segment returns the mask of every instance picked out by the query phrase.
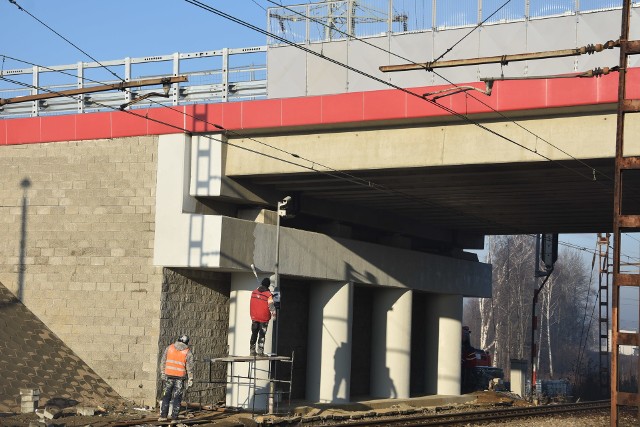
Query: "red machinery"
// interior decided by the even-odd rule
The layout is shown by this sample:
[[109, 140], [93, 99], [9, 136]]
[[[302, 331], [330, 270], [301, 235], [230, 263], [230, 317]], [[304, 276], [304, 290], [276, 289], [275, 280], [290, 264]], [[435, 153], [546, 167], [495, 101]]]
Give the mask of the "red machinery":
[[475, 391], [488, 389], [490, 381], [495, 378], [504, 378], [503, 369], [492, 366], [492, 361], [491, 354], [486, 351], [475, 348], [470, 344], [470, 331], [468, 326], [464, 326], [462, 332], [462, 392], [467, 393]]

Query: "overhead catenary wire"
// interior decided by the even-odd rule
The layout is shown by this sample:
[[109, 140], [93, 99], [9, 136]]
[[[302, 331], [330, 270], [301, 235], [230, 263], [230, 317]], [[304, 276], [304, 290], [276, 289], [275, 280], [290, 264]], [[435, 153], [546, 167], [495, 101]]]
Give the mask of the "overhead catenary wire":
[[119, 80], [124, 81], [124, 79], [119, 76], [110, 69], [97, 60], [88, 53], [82, 49], [51, 27], [18, 4], [16, 0], [7, 0], [12, 4], [13, 4], [21, 11], [25, 13], [37, 21], [58, 36], [78, 50], [98, 64], [110, 73]]
[[[552, 159], [547, 159], [550, 160]], [[134, 115], [136, 115], [135, 113]], [[272, 148], [273, 148], [273, 147], [272, 146]], [[264, 154], [263, 153], [263, 155], [264, 155]], [[586, 341], [585, 342], [586, 344]]]
[[[366, 185], [369, 187], [376, 187], [370, 181], [366, 181]], [[413, 200], [415, 200], [415, 197], [411, 195], [406, 195], [409, 197]], [[295, 157], [300, 157], [292, 153], [290, 153], [291, 155]], [[161, 104], [160, 104], [161, 105], [165, 107], [169, 107]], [[314, 162], [315, 165], [318, 162]], [[311, 161], [307, 159], [305, 159], [308, 161]], [[485, 219], [483, 218], [483, 220], [487, 220]], [[273, 148], [275, 147], [270, 147]], [[380, 188], [382, 188], [381, 186]], [[433, 205], [432, 203], [431, 205]], [[184, 115], [184, 112], [183, 113]], [[397, 190], [396, 191], [397, 193]]]
[[[15, 4], [19, 9], [23, 11], [60, 37], [68, 43], [97, 63], [119, 79], [123, 81], [122, 79], [105, 66], [75, 44], [60, 34], [51, 27], [38, 18], [33, 15], [17, 4], [16, 0], [9, 0], [9, 2]], [[504, 137], [503, 135], [489, 129], [489, 128], [469, 119], [466, 115], [462, 115], [447, 107], [442, 106], [438, 103], [432, 100], [426, 100], [452, 114], [467, 118], [472, 123], [505, 139], [549, 161], [553, 161], [554, 160], [537, 152], [537, 150], [532, 150], [524, 146], [509, 138]], [[443, 53], [438, 59], [442, 58], [445, 54], [449, 52], [469, 35], [508, 4], [511, 0], [508, 0], [488, 17], [474, 28], [457, 42]], [[534, 134], [530, 131], [514, 121], [512, 121], [521, 128], [525, 130], [571, 158], [578, 160], [573, 156], [550, 143], [544, 139]], [[266, 31], [262, 30], [250, 24], [236, 18], [238, 20], [233, 22], [249, 25], [251, 29], [261, 32], [268, 36], [276, 36]], [[472, 96], [472, 98], [477, 100], [490, 108], [504, 118], [507, 118], [492, 107]], [[349, 36], [362, 42], [380, 49], [379, 47], [355, 37]], [[295, 13], [299, 13], [279, 3], [279, 6], [286, 8], [286, 9]], [[194, 4], [198, 3], [204, 5], [204, 3], [186, 0], [190, 3]], [[231, 15], [220, 12], [224, 14], [226, 19], [230, 19]], [[413, 95], [418, 95], [411, 91], [406, 90], [404, 91]], [[411, 60], [394, 54], [396, 56], [411, 62]], [[346, 34], [337, 28], [335, 30], [343, 34]], [[266, 0], [273, 4], [278, 4], [271, 0]], [[561, 164], [564, 167], [571, 170], [567, 165]], [[593, 171], [593, 177], [595, 177], [595, 169], [591, 168]], [[286, 41], [286, 39], [276, 37], [282, 41]], [[382, 49], [384, 51], [388, 53], [393, 54], [392, 52]], [[374, 77], [363, 72], [367, 77]], [[351, 67], [346, 66], [353, 71], [357, 71]], [[394, 85], [392, 86], [398, 89], [403, 89]], [[287, 41], [288, 43], [297, 47], [298, 46]], [[319, 21], [314, 20], [316, 22], [327, 25]], [[329, 59], [323, 55], [321, 55], [322, 58]], [[333, 60], [337, 64], [345, 65]], [[305, 50], [313, 53], [313, 51], [306, 49]], [[444, 79], [440, 74], [439, 76]], [[424, 99], [424, 96], [420, 97]], [[583, 161], [582, 163], [586, 165]]]
[[[86, 55], [115, 76], [121, 80], [122, 79], [105, 66], [98, 61], [89, 54], [67, 39], [41, 20], [36, 17], [17, 4], [16, 0], [8, 0], [12, 3], [16, 5], [19, 9], [23, 11], [60, 37], [81, 52]], [[441, 58], [480, 26], [508, 4], [511, 0], [508, 0], [497, 9], [483, 21], [479, 24], [441, 55], [437, 59]], [[536, 135], [516, 122], [512, 120], [510, 120], [524, 130], [530, 133], [566, 155], [585, 164], [588, 167], [590, 167], [565, 151], [560, 149], [537, 135]], [[540, 156], [549, 161], [553, 161], [552, 159], [537, 152], [537, 150], [531, 150], [524, 146], [519, 144], [515, 141], [508, 139], [511, 142]], [[430, 102], [446, 110], [451, 114], [457, 113], [450, 109], [444, 107], [434, 101], [428, 100]], [[480, 100], [472, 96], [472, 98], [482, 103], [501, 115], [504, 119], [507, 117], [500, 113], [492, 107]], [[266, 0], [271, 3], [286, 8], [286, 9], [295, 13], [299, 13], [281, 4], [278, 4], [271, 0]], [[379, 47], [355, 37], [349, 36], [362, 42], [380, 49]], [[252, 29], [257, 30], [261, 30], [258, 28], [238, 19], [245, 24], [251, 25]], [[472, 121], [472, 123], [476, 124], [486, 130], [491, 130], [477, 123]], [[408, 59], [394, 54], [396, 56], [411, 62], [416, 63]], [[259, 31], [272, 36], [268, 31]], [[337, 28], [335, 30], [343, 34], [346, 34]], [[593, 171], [593, 176], [595, 179], [595, 169], [591, 168]], [[384, 51], [388, 53], [393, 54], [392, 52], [382, 49]], [[327, 25], [319, 21], [314, 20], [316, 22]], [[493, 132], [494, 134], [502, 136], [501, 134]], [[230, 14], [224, 17], [229, 19]], [[568, 166], [561, 164], [563, 166], [570, 169]], [[195, 4], [195, 2], [189, 1], [190, 3]], [[328, 59], [323, 54], [323, 58]], [[407, 92], [414, 94], [413, 92], [409, 91]], [[284, 39], [278, 38], [281, 40], [286, 40]], [[439, 76], [444, 79], [440, 74]]]
[[[596, 296], [588, 328], [585, 337], [585, 326], [588, 307], [589, 298], [592, 285], [594, 271], [596, 262], [597, 242], [596, 243], [596, 248], [594, 248], [594, 252], [593, 257], [589, 281], [589, 285], [587, 288], [587, 297], [585, 298], [585, 302], [583, 318], [581, 324], [581, 331], [579, 343], [580, 350], [578, 354], [578, 359], [576, 365], [576, 369], [575, 374], [577, 378], [577, 374], [578, 376], [578, 371], [581, 367], [582, 362], [582, 358], [587, 344], [591, 326], [591, 321], [593, 318], [593, 316], [598, 299], [598, 292], [595, 292]], [[584, 337], [584, 343], [582, 342]]]
[[[374, 183], [368, 180], [363, 179], [347, 173], [345, 172], [336, 170], [329, 167], [305, 158], [299, 156], [293, 153], [290, 153], [285, 150], [278, 149], [278, 148], [253, 139], [256, 142], [263, 144], [272, 148], [288, 154], [294, 157], [310, 162], [314, 165], [317, 165], [325, 168], [331, 170], [336, 173], [341, 174], [341, 176], [351, 180], [352, 183], [365, 184], [368, 188], [372, 188], [389, 192], [396, 194], [402, 194], [414, 201], [418, 200], [412, 195], [403, 193], [398, 190], [394, 190], [386, 188], [383, 186]], [[305, 169], [305, 166], [298, 163], [292, 162], [269, 155], [265, 153], [257, 152], [249, 149], [248, 151], [252, 151], [256, 153], [292, 164], [300, 167]], [[147, 119], [168, 125], [180, 130], [184, 132], [189, 132], [184, 129], [176, 126], [173, 126], [167, 123], [146, 117]], [[246, 137], [233, 131], [227, 130], [218, 125], [213, 124], [209, 123], [221, 130], [224, 130], [228, 132], [233, 133], [241, 137]], [[423, 99], [425, 99], [419, 95], [412, 92], [399, 87], [395, 86], [395, 88], [420, 97]], [[70, 43], [79, 50], [87, 55], [93, 59], [92, 57], [69, 41], [66, 39], [64, 40]], [[274, 36], [271, 33], [265, 32], [261, 30], [254, 26], [251, 27], [270, 36]], [[317, 172], [323, 172], [312, 167], [310, 170]], [[174, 109], [166, 105], [160, 104], [163, 107]], [[188, 115], [183, 111], [174, 110], [180, 113]], [[437, 205], [431, 201], [429, 204], [431, 206]], [[452, 114], [456, 114], [459, 115], [459, 113], [452, 111]], [[48, 28], [55, 32], [50, 27], [43, 23]], [[238, 146], [238, 148], [247, 149], [246, 147], [242, 147]], [[485, 218], [482, 218], [483, 221], [489, 221]], [[329, 175], [333, 177], [337, 177], [339, 176], [333, 175]], [[143, 117], [139, 115], [133, 114], [139, 117]], [[234, 144], [229, 143], [230, 145], [235, 146]], [[190, 3], [194, 3], [195, 2], [187, 1]], [[324, 55], [323, 58], [328, 59]], [[38, 21], [42, 23], [39, 19]], [[439, 104], [435, 104], [439, 106]], [[99, 63], [98, 61], [95, 62]]]
[[[613, 188], [604, 185], [597, 179], [596, 172], [613, 183], [614, 178], [598, 170], [580, 159], [579, 159], [518, 123], [482, 100], [467, 92], [467, 95], [493, 111], [503, 118], [513, 123], [521, 129], [540, 140], [579, 163], [588, 168], [591, 173], [590, 175], [586, 175], [571, 168], [563, 163], [558, 163], [563, 167], [576, 173], [584, 178], [594, 181], [609, 191], [613, 191]], [[618, 42], [609, 41], [602, 45], [590, 45], [571, 50], [574, 55], [576, 51], [581, 54], [590, 54], [619, 46]], [[336, 28], [335, 30], [351, 39], [353, 39], [379, 50], [417, 65], [419, 64], [402, 56], [367, 41], [346, 33]], [[273, 0], [266, 0], [269, 2], [283, 8], [304, 18], [327, 27], [327, 24], [317, 19], [305, 15], [286, 6], [277, 3]], [[596, 70], [591, 72], [582, 73], [579, 77], [598, 77], [611, 71], [618, 71], [618, 66], [610, 68], [606, 67], [606, 73], [601, 71]], [[554, 160], [541, 154], [536, 150], [532, 150], [520, 145], [516, 141], [511, 141], [516, 144], [549, 161], [554, 162]], [[431, 69], [425, 69], [432, 72], [445, 81], [457, 88], [461, 87], [453, 82]], [[448, 111], [447, 108], [432, 100], [426, 99], [423, 94], [423, 98], [439, 107]], [[454, 44], [454, 48], [461, 41], [480, 26], [479, 24], [460, 40]], [[491, 16], [492, 16], [505, 6], [508, 2], [499, 7]], [[294, 43], [284, 40], [288, 44], [295, 47], [301, 47]], [[376, 77], [367, 74], [367, 76], [379, 81]], [[388, 82], [388, 86], [397, 87]], [[445, 53], [451, 51], [450, 47]], [[442, 58], [444, 54], [437, 58]], [[323, 55], [322, 58], [327, 59]]]
[[[490, 109], [501, 117], [513, 123], [518, 127], [555, 149], [588, 168], [591, 174], [586, 175], [576, 171], [575, 172], [588, 179], [593, 180], [596, 172], [612, 181], [614, 180], [585, 162], [579, 159], [523, 126], [519, 123], [480, 99], [468, 93], [467, 95]], [[416, 65], [420, 65], [412, 60], [384, 48], [335, 28], [335, 31], [341, 33], [349, 38], [357, 41], [388, 54]], [[315, 18], [307, 16], [295, 10], [271, 0], [266, 1], [286, 9], [290, 12], [319, 24], [326, 26], [327, 24]], [[448, 49], [433, 62], [435, 62], [449, 52], [465, 38], [479, 27], [482, 23], [475, 27], [461, 39]], [[432, 69], [420, 68], [432, 72], [443, 80], [457, 88], [461, 87]], [[554, 161], [554, 160], [535, 151], [521, 145], [519, 146], [549, 161]], [[445, 106], [427, 98], [423, 94], [421, 97], [427, 101], [449, 112]], [[508, 1], [494, 12], [490, 17], [507, 5]], [[396, 86], [384, 81], [381, 81], [389, 86], [396, 88]], [[288, 44], [295, 47], [300, 47], [288, 41], [284, 41]], [[375, 76], [367, 75], [379, 81]], [[476, 124], [476, 122], [469, 119], [472, 124]], [[570, 169], [568, 166], [561, 164], [565, 168]], [[322, 59], [327, 59], [323, 55]], [[190, 2], [189, 0], [184, 0]]]
[[[311, 172], [323, 174], [336, 179], [345, 180], [354, 184], [367, 188], [394, 194], [403, 194], [398, 190], [387, 188], [382, 185], [361, 178], [342, 171], [331, 168], [320, 163], [265, 143], [255, 138], [247, 136], [235, 131], [227, 129], [219, 125], [163, 104], [158, 104], [162, 107], [168, 108], [175, 112], [195, 119], [215, 127], [223, 132], [230, 133], [240, 137], [249, 139], [255, 142], [272, 148], [296, 158], [313, 163], [309, 166], [272, 155], [221, 139], [217, 139], [209, 136], [211, 139], [248, 152], [305, 169]], [[104, 108], [119, 112], [123, 112], [145, 120], [168, 126], [185, 133], [190, 134], [189, 130], [158, 119], [151, 118], [146, 115], [137, 114], [130, 110], [121, 110], [112, 106], [96, 102], [96, 104]], [[17, 81], [0, 75], [0, 79], [19, 85], [30, 88], [35, 88], [53, 93], [57, 93], [61, 96], [76, 100], [74, 96], [62, 94], [43, 87], [36, 87], [30, 84]], [[427, 206], [434, 206], [434, 203], [405, 193], [404, 195], [412, 201], [422, 202]], [[560, 241], [559, 244], [570, 248], [585, 251], [589, 249], [567, 242]], [[13, 60], [37, 66], [40, 65], [34, 63], [6, 56]], [[327, 170], [318, 169], [314, 165], [329, 169]], [[100, 83], [100, 82], [88, 79], [93, 82]], [[512, 230], [517, 233], [520, 230]], [[48, 67], [40, 66], [45, 69]], [[484, 221], [490, 221], [483, 218]]]

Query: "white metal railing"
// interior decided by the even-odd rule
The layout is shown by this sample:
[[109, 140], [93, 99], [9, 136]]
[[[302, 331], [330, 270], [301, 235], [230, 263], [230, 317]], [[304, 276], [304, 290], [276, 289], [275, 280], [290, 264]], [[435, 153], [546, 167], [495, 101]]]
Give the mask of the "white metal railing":
[[[268, 31], [276, 36], [293, 43], [310, 43], [346, 39], [347, 35], [362, 37], [385, 35], [395, 33], [438, 30], [474, 26], [484, 21], [488, 24], [511, 22], [555, 16], [569, 15], [622, 8], [622, 0], [513, 0], [505, 5], [506, 0], [335, 0], [281, 7], [272, 7], [268, 9]], [[281, 45], [282, 41], [272, 37], [268, 41], [268, 45]], [[640, 0], [633, 0], [633, 7], [640, 7]]]
[[[185, 53], [107, 61], [47, 67], [33, 66], [28, 68], [3, 70], [0, 74], [0, 98], [5, 99], [28, 95], [34, 95], [118, 83], [114, 75], [122, 76], [125, 81], [150, 78], [184, 75], [188, 77], [188, 82], [172, 84], [168, 98], [160, 97], [149, 98], [128, 108], [146, 108], [150, 106], [232, 101], [267, 98], [266, 46], [257, 47]], [[100, 111], [116, 109], [139, 96], [155, 92], [162, 92], [161, 86], [149, 86], [144, 88], [88, 94], [80, 96], [62, 96], [50, 99], [11, 104], [0, 107], [0, 117], [24, 117]]]

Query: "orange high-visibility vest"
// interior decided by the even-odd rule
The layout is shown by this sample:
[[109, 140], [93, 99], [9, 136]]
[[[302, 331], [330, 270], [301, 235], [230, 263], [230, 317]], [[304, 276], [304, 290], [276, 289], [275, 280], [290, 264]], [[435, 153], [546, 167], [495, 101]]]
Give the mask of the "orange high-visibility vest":
[[174, 344], [171, 344], [168, 349], [166, 358], [165, 373], [168, 376], [178, 377], [182, 377], [186, 376], [186, 361], [189, 348], [182, 350], [177, 349]]

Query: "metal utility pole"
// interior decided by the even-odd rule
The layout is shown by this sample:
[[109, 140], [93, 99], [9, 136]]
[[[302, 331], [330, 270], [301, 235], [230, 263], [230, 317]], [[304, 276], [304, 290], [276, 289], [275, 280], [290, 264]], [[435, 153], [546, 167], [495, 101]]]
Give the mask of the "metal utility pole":
[[[538, 321], [539, 317], [537, 312], [538, 306], [537, 302], [540, 293], [553, 272], [554, 264], [557, 259], [558, 251], [558, 234], [544, 234], [536, 236], [535, 276], [535, 285], [532, 303], [531, 352], [530, 358], [531, 368], [531, 398], [535, 399], [536, 389], [538, 360], [537, 359], [538, 346], [536, 340], [536, 334], [538, 327]], [[540, 277], [545, 277], [542, 283], [538, 288], [536, 279]], [[540, 270], [540, 265], [541, 257], [545, 267], [545, 271]]]
[[[274, 277], [274, 287], [273, 297], [276, 310], [276, 315], [274, 321], [274, 325], [272, 351], [277, 355], [278, 353], [278, 326], [280, 314], [281, 290], [280, 286], [279, 265], [280, 233], [280, 225], [281, 217], [289, 218], [294, 216], [292, 211], [294, 202], [291, 196], [286, 196], [283, 200], [277, 202], [276, 243]], [[270, 384], [270, 388], [268, 406], [269, 413], [273, 414], [275, 406], [274, 403], [276, 390], [275, 389], [277, 378], [276, 361], [273, 362], [272, 377]]]
[[[619, 77], [616, 139], [613, 226], [614, 245], [613, 250], [612, 324], [611, 337], [611, 413], [610, 422], [612, 427], [618, 425], [618, 406], [631, 406], [640, 407], [640, 395], [637, 390], [633, 393], [620, 391], [619, 354], [619, 346], [640, 346], [640, 330], [633, 333], [624, 333], [620, 331], [620, 296], [622, 287], [640, 287], [640, 274], [628, 272], [622, 273], [620, 268], [621, 264], [621, 232], [640, 231], [640, 214], [623, 211], [623, 195], [626, 196], [624, 202], [629, 203], [629, 190], [625, 191], [626, 187], [633, 184], [625, 184], [623, 174], [634, 175], [640, 173], [640, 156], [624, 156], [624, 131], [626, 114], [640, 112], [640, 100], [626, 99], [626, 81], [628, 61], [628, 56], [640, 53], [640, 41], [629, 41], [631, 5], [632, 0], [624, 0], [622, 10], [622, 17], [620, 43]], [[640, 357], [637, 368], [640, 372]], [[637, 307], [640, 311], [640, 302]]]

